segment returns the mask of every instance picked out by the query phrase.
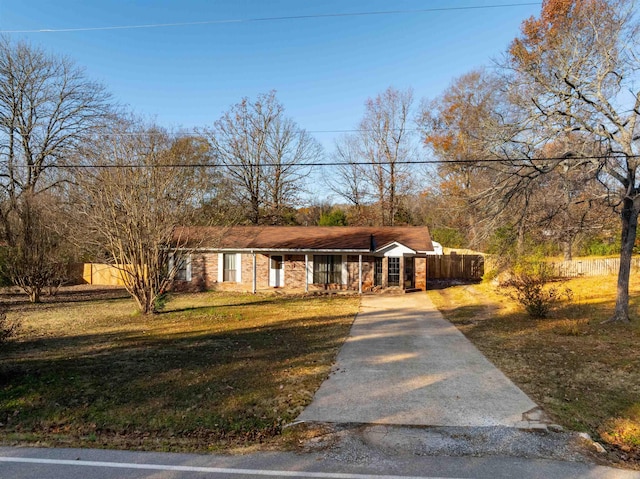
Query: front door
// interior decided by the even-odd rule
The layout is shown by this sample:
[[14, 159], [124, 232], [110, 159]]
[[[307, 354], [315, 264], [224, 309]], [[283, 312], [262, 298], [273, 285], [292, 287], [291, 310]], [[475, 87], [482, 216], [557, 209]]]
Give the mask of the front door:
[[375, 258], [374, 281], [374, 286], [382, 286], [383, 272], [383, 258], [381, 257], [377, 257]]
[[272, 287], [282, 287], [284, 284], [283, 256], [270, 256], [270, 268], [269, 285]]
[[405, 289], [411, 289], [415, 287], [415, 273], [414, 275], [415, 267], [415, 257], [404, 257], [404, 285]]

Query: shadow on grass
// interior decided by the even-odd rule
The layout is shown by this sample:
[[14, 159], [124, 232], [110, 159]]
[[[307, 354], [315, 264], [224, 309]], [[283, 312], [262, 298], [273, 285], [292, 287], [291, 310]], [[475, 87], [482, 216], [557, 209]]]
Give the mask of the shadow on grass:
[[89, 286], [76, 289], [72, 289], [68, 287], [64, 287], [59, 292], [54, 295], [49, 295], [43, 292], [40, 303], [34, 303], [30, 302], [27, 294], [23, 292], [18, 292], [12, 291], [6, 288], [0, 292], [0, 305], [9, 310], [17, 308], [24, 309], [33, 309], [57, 306], [66, 303], [76, 303], [98, 301], [112, 301], [131, 298], [130, 294], [123, 288], [112, 288], [90, 287]]
[[457, 286], [469, 285], [473, 285], [480, 284], [483, 280], [467, 280], [457, 279], [437, 280], [429, 279], [427, 282], [427, 290], [440, 290], [449, 288]]
[[275, 304], [274, 300], [267, 299], [265, 300], [250, 301], [238, 303], [213, 303], [199, 306], [195, 306], [172, 308], [170, 304], [167, 308], [156, 313], [160, 315], [171, 313], [192, 312], [211, 310], [217, 308], [230, 308], [265, 305], [270, 304]]
[[281, 425], [294, 419], [327, 374], [331, 363], [348, 332], [352, 319], [337, 313], [310, 318], [296, 318], [259, 327], [239, 327], [231, 331], [213, 332], [205, 327], [197, 327], [186, 332], [172, 333], [144, 331], [91, 334], [47, 338], [10, 344], [4, 349], [0, 367], [0, 420], [4, 425], [2, 434], [28, 432], [82, 436], [94, 433], [124, 435], [144, 434], [161, 437], [170, 442], [172, 437], [197, 437], [197, 441], [214, 442], [224, 440], [253, 441], [279, 434]]
[[[237, 293], [234, 297], [244, 300], [237, 302], [230, 301], [226, 302], [216, 302], [216, 294], [224, 297], [228, 297], [230, 293], [216, 292], [207, 292], [205, 293], [193, 293], [196, 294], [212, 295], [210, 304], [203, 304], [198, 306], [176, 307], [171, 306], [172, 302], [180, 298], [181, 294], [171, 293], [169, 303], [165, 310], [158, 312], [158, 314], [177, 313], [183, 312], [204, 311], [215, 308], [228, 308], [252, 306], [269, 305], [283, 303], [301, 303], [308, 302], [310, 298], [304, 295], [290, 295], [286, 294], [278, 295], [270, 295], [263, 299], [259, 299], [264, 295], [255, 295], [247, 293]], [[249, 300], [245, 300], [248, 296]]]
[[[506, 314], [497, 303], [479, 305], [467, 304], [457, 307], [444, 305], [440, 308], [443, 315], [453, 323], [498, 367], [559, 423], [572, 430], [585, 431], [602, 440], [624, 460], [640, 459], [640, 447], [630, 442], [621, 446], [606, 440], [610, 424], [625, 422], [640, 428], [639, 416], [630, 417], [628, 412], [640, 409], [637, 387], [640, 382], [640, 363], [637, 346], [640, 335], [640, 325], [636, 319], [629, 323], [602, 323], [613, 313], [614, 300], [584, 302], [572, 301], [562, 303], [545, 319], [532, 319], [522, 310]], [[637, 319], [640, 297], [632, 297], [630, 309]], [[468, 303], [475, 301], [474, 295], [468, 295]]]

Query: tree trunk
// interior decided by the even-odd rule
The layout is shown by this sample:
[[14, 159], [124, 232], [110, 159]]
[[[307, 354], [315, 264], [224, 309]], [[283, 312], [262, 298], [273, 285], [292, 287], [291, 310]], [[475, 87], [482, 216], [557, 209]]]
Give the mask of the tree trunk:
[[32, 286], [29, 292], [29, 301], [32, 303], [40, 303], [41, 299], [40, 300], [41, 295], [41, 291], [39, 287], [33, 286]]
[[525, 237], [526, 231], [524, 218], [518, 225], [516, 251], [518, 258], [525, 256]]
[[616, 321], [629, 322], [629, 285], [632, 254], [636, 237], [638, 221], [638, 208], [634, 203], [633, 199], [629, 198], [625, 198], [623, 202], [623, 209], [621, 214], [622, 224], [622, 231], [620, 261], [620, 266], [617, 283], [617, 291], [615, 309], [614, 314], [610, 321]]
[[155, 312], [154, 307], [153, 301], [150, 300], [149, 296], [145, 295], [139, 298], [137, 296], [136, 299], [138, 306], [140, 312], [146, 315], [152, 314]]
[[573, 241], [571, 237], [567, 238], [563, 241], [563, 252], [564, 260], [567, 261], [571, 261], [572, 259], [572, 247]]

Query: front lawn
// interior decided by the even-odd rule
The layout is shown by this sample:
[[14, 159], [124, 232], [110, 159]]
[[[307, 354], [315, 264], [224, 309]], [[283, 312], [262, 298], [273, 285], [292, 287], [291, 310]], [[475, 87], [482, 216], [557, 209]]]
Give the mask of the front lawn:
[[170, 300], [164, 313], [148, 317], [137, 314], [131, 299], [88, 300], [27, 306], [11, 305], [8, 315], [22, 317], [22, 328], [19, 337], [1, 348], [0, 365], [0, 440], [4, 444], [29, 443], [63, 446], [103, 447], [160, 450], [202, 451], [278, 442], [284, 425], [294, 420], [326, 377], [339, 348], [347, 336], [359, 304], [358, 297], [297, 297], [220, 293], [203, 293], [177, 296]]
[[640, 278], [634, 274], [631, 286], [631, 312], [633, 319], [630, 324], [602, 324], [612, 314], [616, 284], [616, 277], [598, 277], [575, 279], [565, 283], [573, 292], [573, 300], [562, 303], [549, 319], [535, 320], [529, 318], [518, 305], [498, 292], [492, 284], [464, 285], [430, 291], [430, 297], [446, 317], [451, 321], [486, 355], [507, 375], [559, 423], [572, 430], [586, 431], [608, 448], [610, 457], [640, 466]]

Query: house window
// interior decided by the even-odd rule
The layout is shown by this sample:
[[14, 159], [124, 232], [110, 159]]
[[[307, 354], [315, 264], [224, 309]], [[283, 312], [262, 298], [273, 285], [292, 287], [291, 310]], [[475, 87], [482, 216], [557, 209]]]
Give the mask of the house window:
[[388, 286], [400, 286], [400, 257], [388, 257]]
[[313, 261], [313, 284], [342, 284], [342, 256], [338, 255], [315, 255]]
[[181, 255], [175, 254], [169, 258], [169, 269], [175, 280], [180, 281], [191, 281], [192, 277], [191, 268], [191, 254]]
[[381, 257], [376, 257], [375, 259], [374, 282], [374, 286], [382, 286], [383, 270], [383, 258]]
[[226, 254], [226, 252], [223, 256], [223, 282], [237, 282], [236, 258], [236, 254]]

